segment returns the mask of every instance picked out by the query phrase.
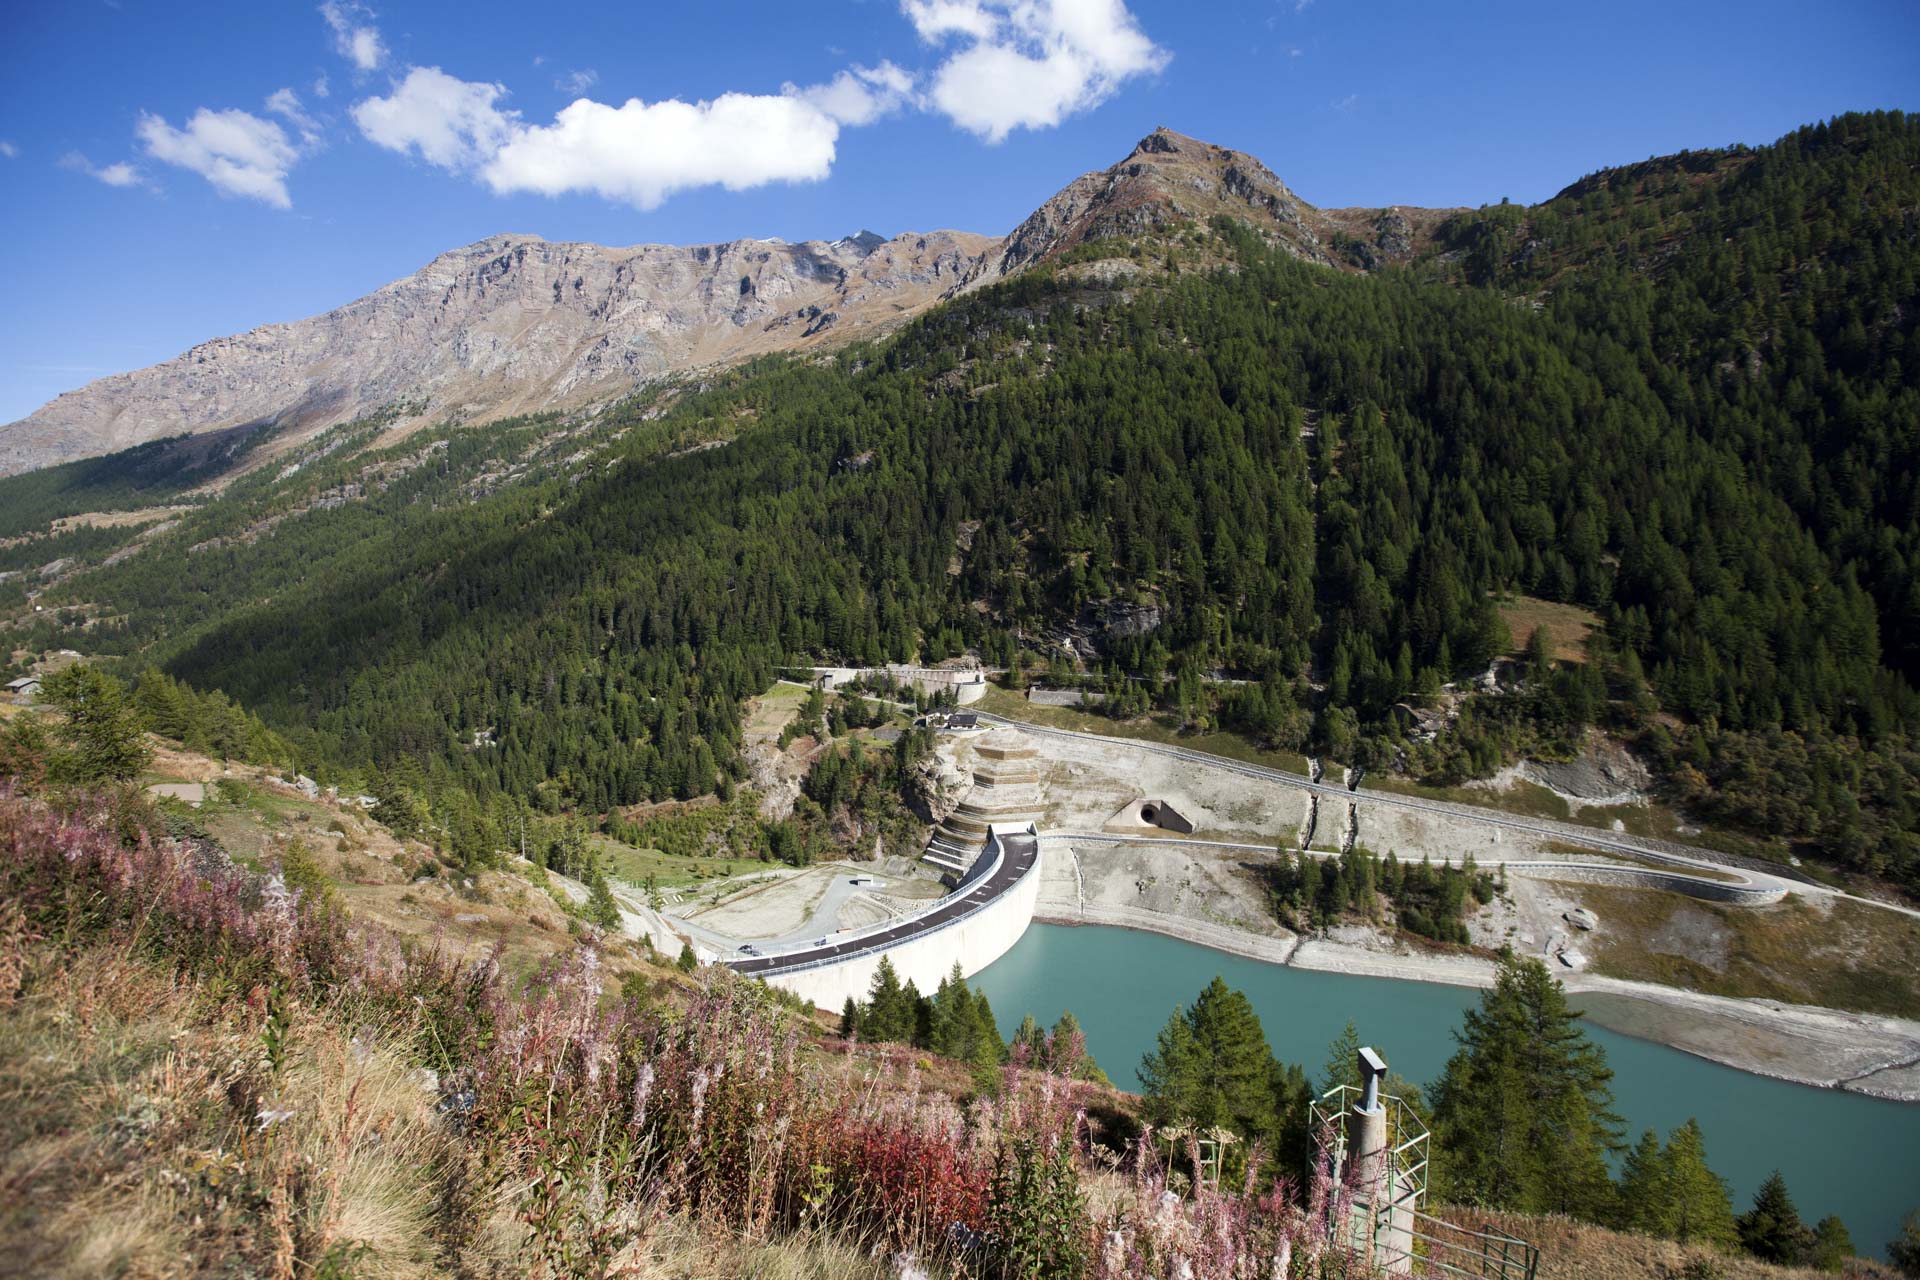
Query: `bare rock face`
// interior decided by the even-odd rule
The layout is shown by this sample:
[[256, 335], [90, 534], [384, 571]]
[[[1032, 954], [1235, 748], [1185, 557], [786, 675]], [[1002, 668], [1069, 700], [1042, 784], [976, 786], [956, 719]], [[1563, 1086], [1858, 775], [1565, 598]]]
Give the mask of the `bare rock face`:
[[748, 782], [759, 795], [758, 815], [769, 821], [781, 821], [791, 816], [801, 793], [801, 776], [786, 755], [769, 742], [753, 742], [746, 747], [745, 754], [749, 769]]
[[738, 241], [719, 245], [610, 248], [517, 235], [496, 236], [442, 255], [421, 270], [333, 312], [207, 342], [159, 366], [94, 381], [0, 431], [0, 475], [110, 451], [168, 436], [264, 422], [317, 429], [401, 402], [426, 401], [424, 415], [478, 420], [612, 399], [661, 374], [873, 334], [910, 317], [979, 272], [990, 238], [951, 231], [883, 239], [867, 232], [832, 242]]
[[970, 786], [971, 780], [946, 753], [936, 751], [916, 762], [909, 773], [907, 781], [907, 803], [910, 810], [923, 821], [937, 825], [952, 813]]

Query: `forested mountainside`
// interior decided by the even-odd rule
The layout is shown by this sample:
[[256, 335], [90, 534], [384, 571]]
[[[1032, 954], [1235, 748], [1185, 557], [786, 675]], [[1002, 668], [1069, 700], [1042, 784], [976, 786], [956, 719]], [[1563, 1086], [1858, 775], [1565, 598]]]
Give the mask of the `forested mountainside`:
[[[381, 445], [378, 421], [338, 428], [150, 532], [78, 549], [103, 567], [57, 572], [16, 628], [16, 644], [113, 652], [229, 694], [295, 740], [314, 768], [346, 776], [409, 775], [478, 855], [495, 795], [588, 809], [711, 790], [739, 771], [739, 703], [787, 661], [1039, 656], [1069, 623], [1123, 612], [1140, 622], [1108, 631], [1103, 660], [1198, 719], [1216, 714], [1267, 740], [1442, 779], [1489, 771], [1507, 755], [1593, 720], [1639, 742], [1689, 806], [1790, 836], [1852, 868], [1920, 878], [1914, 572], [1920, 384], [1914, 269], [1920, 205], [1920, 122], [1891, 113], [1843, 118], [1751, 152], [1688, 156], [1593, 176], [1543, 207], [1458, 214], [1411, 265], [1362, 277], [1303, 260], [1233, 218], [1090, 238], [1026, 273], [928, 312], [892, 339], [812, 361], [772, 359], [587, 420], [535, 419]], [[1591, 606], [1605, 622], [1585, 663], [1540, 670], [1519, 691], [1475, 700], [1436, 743], [1408, 743], [1395, 704], [1424, 702], [1514, 647], [1494, 605], [1508, 591]], [[77, 544], [50, 538], [6, 549], [23, 567]], [[30, 475], [0, 484], [4, 503], [53, 481]], [[1249, 681], [1212, 698], [1202, 680], [1221, 671]], [[0, 608], [25, 602], [20, 579], [0, 587]]]

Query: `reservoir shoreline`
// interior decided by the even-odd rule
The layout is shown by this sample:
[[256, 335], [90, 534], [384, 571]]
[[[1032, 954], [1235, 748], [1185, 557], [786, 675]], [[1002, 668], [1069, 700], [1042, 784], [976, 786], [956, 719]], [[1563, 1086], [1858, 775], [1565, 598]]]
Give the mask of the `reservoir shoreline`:
[[[1900, 1103], [1920, 1103], [1920, 1022], [1751, 998], [1732, 998], [1589, 974], [1556, 974], [1590, 1022], [1619, 1034], [1672, 1048], [1723, 1066], [1788, 1083], [1853, 1093]], [[1293, 969], [1479, 989], [1493, 985], [1494, 962], [1477, 956], [1385, 951], [1328, 939], [1259, 935], [1240, 928], [1156, 912], [1062, 899], [1043, 888], [1032, 918], [1036, 924], [1119, 928], [1164, 936], [1237, 957]]]

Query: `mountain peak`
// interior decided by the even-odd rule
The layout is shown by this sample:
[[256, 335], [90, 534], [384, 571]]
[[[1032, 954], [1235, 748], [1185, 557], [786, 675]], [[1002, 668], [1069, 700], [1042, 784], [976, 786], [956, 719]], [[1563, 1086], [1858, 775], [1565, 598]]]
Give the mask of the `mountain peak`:
[[1128, 158], [1145, 154], [1175, 154], [1186, 148], [1208, 145], [1186, 135], [1181, 134], [1163, 125], [1157, 127], [1138, 142]]
[[855, 234], [843, 237], [835, 244], [853, 249], [863, 255], [869, 254], [882, 245], [887, 244], [887, 238], [867, 229], [863, 228]]
[[1266, 165], [1249, 155], [1184, 135], [1161, 125], [1143, 138], [1123, 160], [1103, 171], [1083, 175], [1054, 196], [1009, 236], [997, 268], [1002, 275], [1094, 239], [1148, 237], [1224, 215], [1245, 221], [1298, 256], [1328, 265], [1334, 262], [1321, 242], [1329, 228], [1317, 210], [1294, 195]]

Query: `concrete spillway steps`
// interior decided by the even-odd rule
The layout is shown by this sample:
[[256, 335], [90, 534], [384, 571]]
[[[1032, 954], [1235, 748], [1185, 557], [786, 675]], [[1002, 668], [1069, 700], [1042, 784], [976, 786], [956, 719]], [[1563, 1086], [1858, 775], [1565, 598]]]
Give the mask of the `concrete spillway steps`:
[[975, 841], [970, 847], [966, 842], [949, 837], [937, 830], [930, 840], [922, 856], [922, 860], [942, 871], [959, 874], [971, 866], [983, 841]]

